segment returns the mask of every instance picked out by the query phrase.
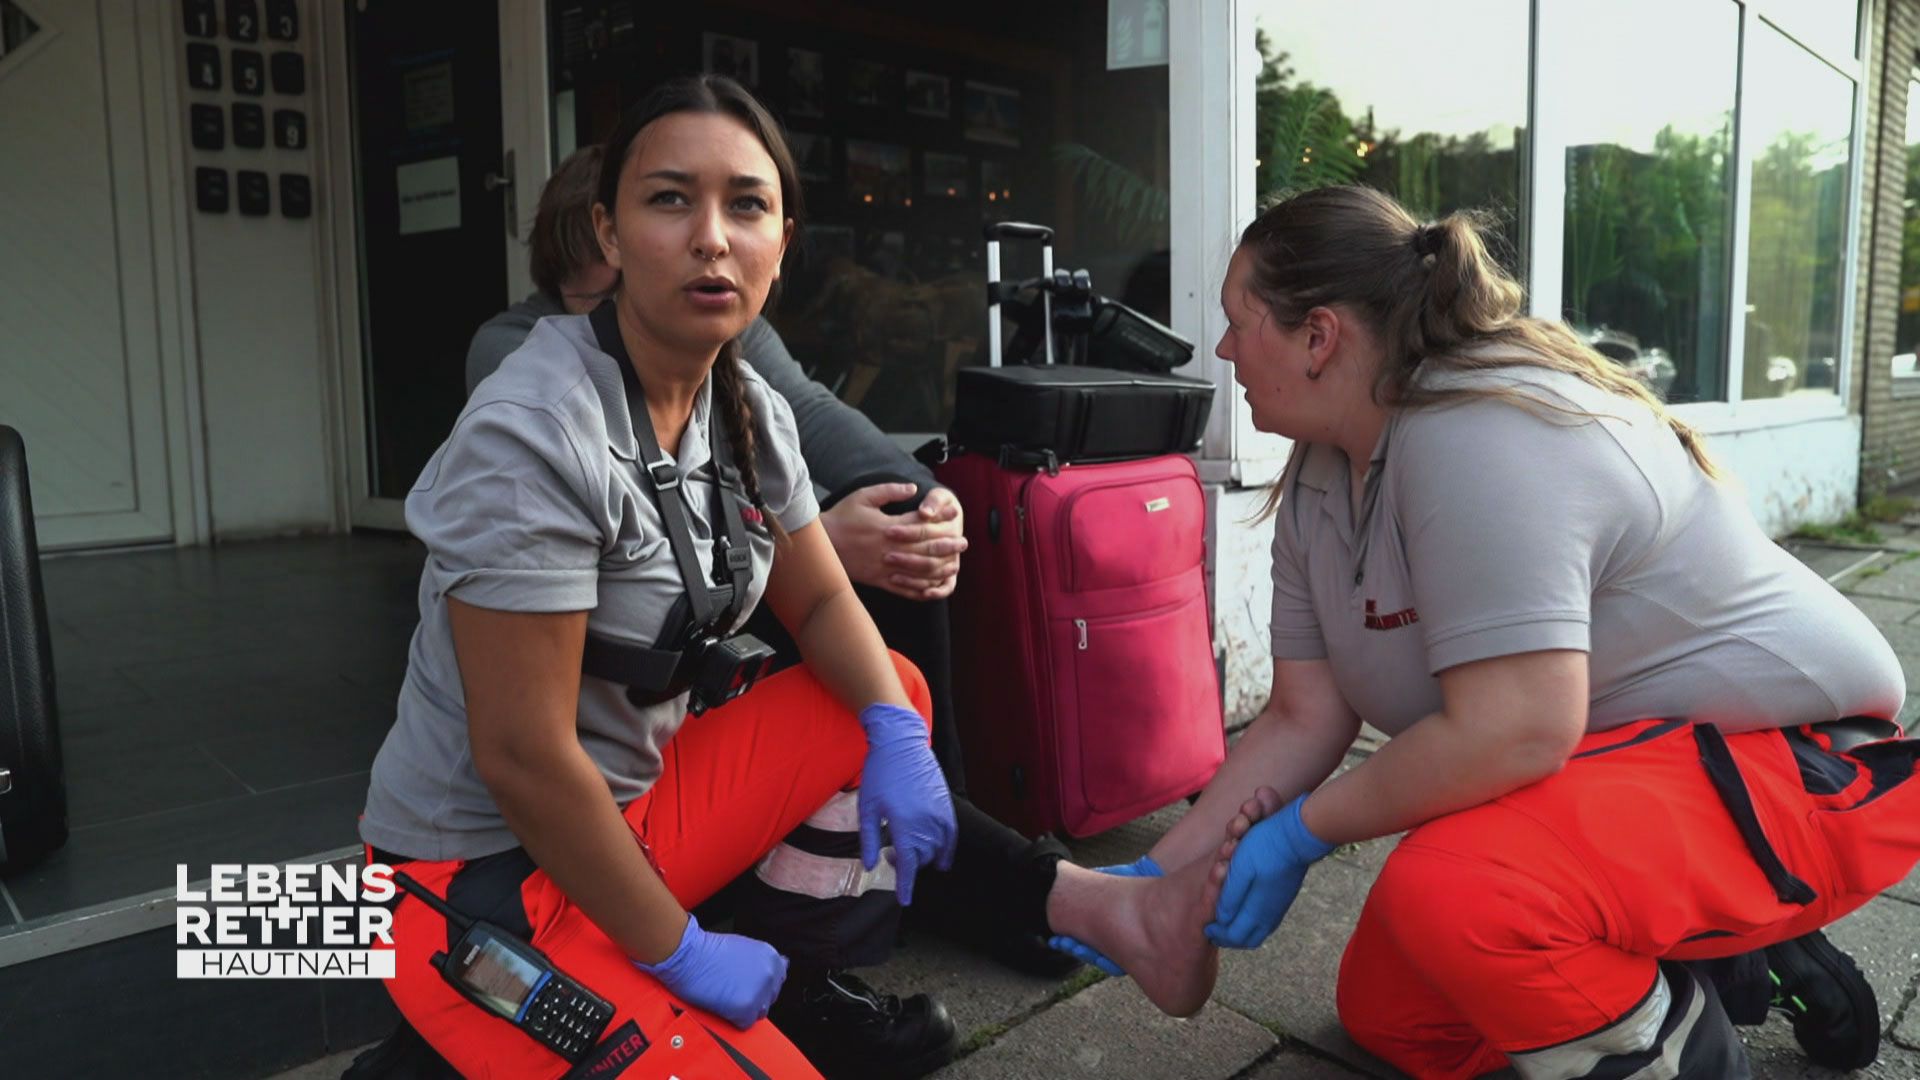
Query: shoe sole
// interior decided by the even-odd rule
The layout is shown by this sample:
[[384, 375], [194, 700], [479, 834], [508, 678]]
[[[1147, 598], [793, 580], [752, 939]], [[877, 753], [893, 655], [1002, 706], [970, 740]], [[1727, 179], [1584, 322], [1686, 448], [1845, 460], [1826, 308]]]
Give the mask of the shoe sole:
[[1848, 1008], [1857, 1021], [1870, 1024], [1871, 1040], [1864, 1053], [1856, 1059], [1826, 1058], [1814, 1054], [1801, 1034], [1801, 1017], [1796, 1017], [1793, 1024], [1797, 1041], [1816, 1063], [1841, 1071], [1851, 1071], [1866, 1067], [1878, 1060], [1881, 1036], [1877, 996], [1856, 964], [1844, 953], [1822, 937], [1803, 950], [1842, 991], [1847, 999]]

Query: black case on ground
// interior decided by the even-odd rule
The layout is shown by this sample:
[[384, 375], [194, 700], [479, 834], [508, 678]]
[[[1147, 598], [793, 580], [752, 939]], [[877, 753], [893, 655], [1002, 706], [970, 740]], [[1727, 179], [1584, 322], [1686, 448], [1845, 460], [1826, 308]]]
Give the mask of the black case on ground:
[[1214, 395], [1213, 383], [1188, 377], [1083, 366], [1039, 365], [962, 368], [958, 373], [955, 414], [949, 440], [957, 447], [994, 456], [1008, 450], [1015, 456], [1066, 463], [1114, 461], [1194, 451], [1199, 445]]
[[65, 843], [68, 833], [68, 816], [55, 694], [52, 648], [42, 586], [23, 441], [14, 429], [0, 424], [0, 769], [7, 773], [0, 781], [0, 875], [15, 872], [35, 863]]

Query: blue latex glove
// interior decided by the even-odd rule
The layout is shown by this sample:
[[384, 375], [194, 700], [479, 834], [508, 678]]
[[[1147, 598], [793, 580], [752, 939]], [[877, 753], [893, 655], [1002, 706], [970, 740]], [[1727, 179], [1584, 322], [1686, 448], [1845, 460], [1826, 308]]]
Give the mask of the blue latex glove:
[[[1123, 977], [1125, 973], [1105, 955], [1073, 937], [1057, 935], [1049, 939], [1050, 947], [1068, 954], [1085, 963], [1093, 966], [1113, 977]], [[1157, 878], [1164, 876], [1163, 868], [1148, 854], [1130, 863], [1105, 866], [1094, 868], [1096, 872], [1121, 877]]]
[[1277, 814], [1255, 824], [1239, 842], [1233, 854], [1213, 922], [1204, 929], [1207, 940], [1221, 947], [1256, 948], [1276, 929], [1294, 901], [1309, 865], [1333, 851], [1333, 846], [1312, 835], [1301, 818], [1304, 795], [1293, 800]]
[[864, 763], [858, 805], [862, 862], [871, 871], [880, 860], [883, 821], [890, 835], [894, 852], [898, 903], [910, 905], [915, 875], [922, 866], [933, 865], [945, 871], [951, 867], [957, 840], [957, 826], [950, 792], [929, 745], [926, 721], [911, 709], [889, 704], [874, 704], [861, 711], [859, 718], [870, 744]]
[[651, 965], [634, 961], [636, 968], [656, 978], [679, 998], [720, 1016], [743, 1030], [766, 1016], [786, 976], [789, 961], [767, 943], [741, 935], [705, 932], [691, 913], [678, 947], [665, 961]]

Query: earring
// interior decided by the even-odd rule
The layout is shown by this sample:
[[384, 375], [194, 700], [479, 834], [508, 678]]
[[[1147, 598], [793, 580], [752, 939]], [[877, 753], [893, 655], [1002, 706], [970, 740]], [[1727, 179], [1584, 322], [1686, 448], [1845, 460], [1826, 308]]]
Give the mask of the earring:
[[1321, 376], [1321, 371], [1315, 369], [1310, 366], [1306, 371], [1306, 375], [1309, 381], [1317, 381]]

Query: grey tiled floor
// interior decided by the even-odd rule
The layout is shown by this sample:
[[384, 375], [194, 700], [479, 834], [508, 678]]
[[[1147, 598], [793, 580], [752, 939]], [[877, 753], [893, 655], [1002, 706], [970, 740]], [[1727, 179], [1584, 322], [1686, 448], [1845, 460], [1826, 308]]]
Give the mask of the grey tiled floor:
[[388, 728], [416, 617], [415, 592], [425, 549], [404, 536], [356, 535], [45, 559], [42, 565], [54, 650], [73, 838], [46, 863], [0, 885], [0, 933], [20, 918], [32, 920], [172, 885], [175, 864], [290, 859], [352, 844], [372, 758]]

